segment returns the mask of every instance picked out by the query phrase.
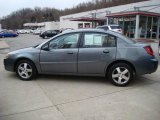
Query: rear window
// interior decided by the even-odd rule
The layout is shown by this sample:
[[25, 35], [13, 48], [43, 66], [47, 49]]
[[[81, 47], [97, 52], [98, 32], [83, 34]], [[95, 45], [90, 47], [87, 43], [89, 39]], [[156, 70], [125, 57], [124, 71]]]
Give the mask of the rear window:
[[123, 39], [128, 43], [129, 43], [133, 44], [137, 42], [135, 40], [130, 38], [123, 35]]
[[121, 27], [119, 26], [110, 26], [111, 29], [121, 29]]
[[108, 34], [94, 33], [85, 33], [84, 38], [83, 44], [83, 48], [92, 48], [107, 47], [116, 47], [116, 37]]

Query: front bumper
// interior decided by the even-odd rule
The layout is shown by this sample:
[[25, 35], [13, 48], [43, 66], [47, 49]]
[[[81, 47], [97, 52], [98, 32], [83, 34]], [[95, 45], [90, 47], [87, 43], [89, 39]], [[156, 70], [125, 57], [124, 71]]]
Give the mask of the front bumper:
[[6, 58], [8, 59], [4, 59], [3, 63], [4, 61], [4, 66], [5, 70], [9, 71], [14, 72], [14, 60], [10, 59], [12, 58]]

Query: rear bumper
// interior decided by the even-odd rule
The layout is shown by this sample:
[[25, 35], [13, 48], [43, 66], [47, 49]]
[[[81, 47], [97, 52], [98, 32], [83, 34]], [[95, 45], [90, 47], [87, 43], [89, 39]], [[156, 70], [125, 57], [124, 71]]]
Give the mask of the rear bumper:
[[142, 64], [139, 65], [137, 71], [137, 73], [138, 75], [149, 74], [156, 72], [156, 71], [158, 67], [158, 61], [155, 57], [154, 59], [149, 59], [151, 60], [146, 61]]

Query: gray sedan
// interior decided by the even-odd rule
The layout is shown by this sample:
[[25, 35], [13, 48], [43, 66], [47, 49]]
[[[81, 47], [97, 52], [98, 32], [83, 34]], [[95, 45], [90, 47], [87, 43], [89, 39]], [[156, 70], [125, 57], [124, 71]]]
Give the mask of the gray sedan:
[[154, 55], [152, 49], [149, 45], [136, 43], [136, 42], [118, 33], [111, 31], [105, 31], [97, 29], [86, 29], [84, 30], [77, 30], [65, 32], [58, 35], [39, 45], [33, 47], [17, 50], [9, 53], [4, 60], [4, 65], [6, 70], [16, 72], [19, 78], [23, 80], [30, 80], [34, 78], [39, 74], [48, 74], [71, 75], [75, 75], [98, 76], [107, 76], [108, 78], [114, 85], [123, 86], [127, 85], [134, 77], [136, 75], [141, 75], [155, 72], [158, 66], [158, 62]]

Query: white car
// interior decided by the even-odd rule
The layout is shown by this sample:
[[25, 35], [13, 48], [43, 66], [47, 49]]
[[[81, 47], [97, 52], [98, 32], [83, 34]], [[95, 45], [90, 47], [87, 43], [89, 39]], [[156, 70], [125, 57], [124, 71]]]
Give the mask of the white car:
[[111, 24], [113, 25], [106, 25], [96, 27], [99, 29], [109, 30], [117, 32], [122, 34], [122, 30], [120, 26], [115, 24]]
[[25, 30], [23, 29], [21, 29], [16, 31], [20, 34], [25, 34]]
[[33, 30], [33, 34], [36, 35], [38, 35], [42, 33], [43, 31], [39, 29], [35, 29], [37, 30]]

